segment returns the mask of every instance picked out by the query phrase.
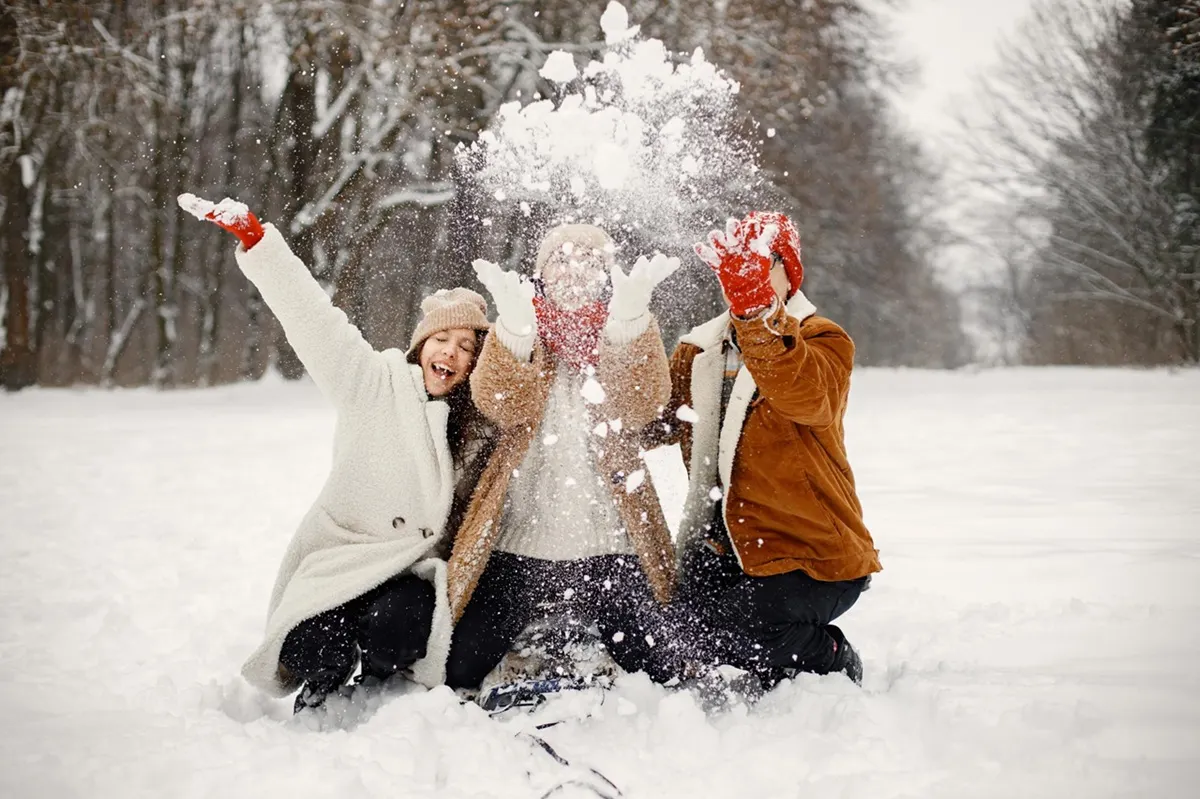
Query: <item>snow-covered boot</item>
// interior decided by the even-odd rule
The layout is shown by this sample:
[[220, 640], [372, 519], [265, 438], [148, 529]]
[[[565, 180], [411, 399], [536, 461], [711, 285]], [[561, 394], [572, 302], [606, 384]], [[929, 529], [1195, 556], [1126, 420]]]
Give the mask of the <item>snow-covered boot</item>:
[[608, 688], [620, 670], [607, 651], [595, 630], [583, 627], [579, 622], [564, 614], [536, 622], [520, 634], [500, 662], [483, 680], [476, 701], [489, 712], [496, 713], [514, 707], [533, 707], [544, 702], [547, 696], [566, 690], [581, 690], [594, 687]]
[[296, 715], [305, 710], [322, 706], [329, 695], [339, 690], [349, 680], [355, 669], [357, 662], [351, 661], [348, 668], [331, 668], [320, 671], [310, 676], [304, 683], [295, 700], [293, 710]]
[[863, 677], [863, 665], [860, 657], [847, 640], [843, 632], [837, 626], [829, 625], [825, 630], [834, 640], [834, 658], [830, 673], [844, 673], [855, 683], [861, 685]]

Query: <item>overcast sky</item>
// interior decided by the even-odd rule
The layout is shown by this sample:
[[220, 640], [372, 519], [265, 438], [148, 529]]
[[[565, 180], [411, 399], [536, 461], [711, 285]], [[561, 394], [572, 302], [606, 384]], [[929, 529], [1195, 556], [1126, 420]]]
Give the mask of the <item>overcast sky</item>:
[[897, 48], [902, 56], [915, 58], [921, 73], [903, 95], [896, 98], [897, 105], [905, 117], [919, 133], [935, 136], [951, 127], [952, 108], [972, 103], [971, 86], [973, 77], [994, 62], [996, 42], [1003, 36], [1010, 34], [1032, 4], [1032, 0], [899, 0], [902, 7], [893, 14]]

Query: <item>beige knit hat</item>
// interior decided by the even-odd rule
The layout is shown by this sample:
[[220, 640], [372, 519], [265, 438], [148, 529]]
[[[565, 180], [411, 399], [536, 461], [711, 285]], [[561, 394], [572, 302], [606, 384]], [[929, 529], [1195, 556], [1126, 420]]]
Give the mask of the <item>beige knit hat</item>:
[[602, 260], [607, 270], [611, 268], [614, 261], [615, 245], [611, 237], [601, 228], [588, 224], [564, 224], [551, 229], [542, 240], [536, 258], [534, 274], [538, 277], [549, 259], [553, 254], [569, 244], [573, 253], [581, 250], [595, 252]]
[[487, 311], [487, 304], [485, 299], [475, 291], [461, 287], [439, 290], [423, 299], [421, 305], [423, 316], [413, 333], [408, 350], [410, 356], [415, 353], [429, 336], [442, 331], [459, 328], [465, 328], [477, 330], [489, 330], [491, 326], [486, 317]]

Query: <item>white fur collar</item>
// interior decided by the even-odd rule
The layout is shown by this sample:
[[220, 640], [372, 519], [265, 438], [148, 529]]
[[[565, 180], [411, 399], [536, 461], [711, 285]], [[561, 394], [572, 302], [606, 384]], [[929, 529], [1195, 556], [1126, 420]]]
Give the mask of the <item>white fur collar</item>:
[[[719, 347], [725, 338], [731, 319], [730, 313], [727, 309], [724, 313], [694, 328], [680, 339], [680, 343], [690, 344], [706, 351]], [[801, 291], [797, 291], [786, 303], [785, 308], [788, 314], [802, 321], [816, 313], [816, 307]]]

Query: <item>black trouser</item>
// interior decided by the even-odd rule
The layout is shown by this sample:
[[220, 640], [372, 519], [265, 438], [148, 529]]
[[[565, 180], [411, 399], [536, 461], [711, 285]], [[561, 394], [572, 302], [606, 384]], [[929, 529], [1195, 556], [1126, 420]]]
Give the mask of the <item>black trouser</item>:
[[707, 646], [707, 658], [751, 670], [770, 684], [779, 681], [788, 669], [826, 674], [838, 667], [837, 642], [845, 639], [830, 623], [848, 610], [870, 583], [869, 576], [851, 581], [821, 582], [798, 570], [767, 577], [746, 576], [733, 555], [719, 555], [700, 541], [689, 547], [683, 558], [679, 603], [681, 610], [695, 625], [691, 638]]
[[305, 620], [288, 633], [281, 648], [280, 663], [294, 675], [306, 681], [317, 674], [344, 673], [344, 679], [349, 677], [355, 664], [356, 649], [362, 652], [363, 673], [383, 679], [410, 666], [418, 659], [425, 656], [435, 604], [434, 586], [430, 583], [409, 573], [393, 578], [374, 589], [342, 605]]
[[654, 680], [666, 681], [676, 672], [675, 642], [668, 632], [664, 609], [656, 602], [636, 555], [599, 556], [570, 561], [554, 561], [523, 557], [494, 551], [453, 634], [446, 681], [451, 687], [475, 688], [500, 661], [518, 635], [530, 624], [553, 615], [566, 614], [585, 627], [595, 624], [610, 655], [625, 671], [647, 671]]

